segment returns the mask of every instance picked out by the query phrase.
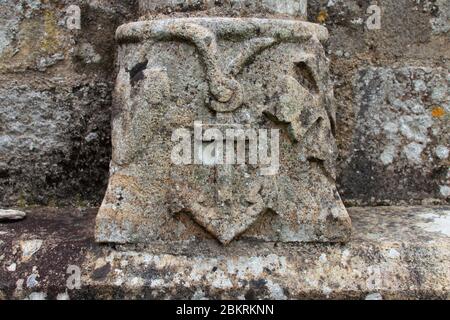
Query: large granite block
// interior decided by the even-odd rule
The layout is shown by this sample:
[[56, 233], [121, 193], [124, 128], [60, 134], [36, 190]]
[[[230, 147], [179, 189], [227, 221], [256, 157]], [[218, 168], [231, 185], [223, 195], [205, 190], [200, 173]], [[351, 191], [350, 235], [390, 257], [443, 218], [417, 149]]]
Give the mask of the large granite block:
[[345, 159], [340, 182], [343, 194], [349, 202], [380, 204], [389, 204], [394, 201], [400, 202], [419, 201], [427, 202], [446, 201], [450, 196], [449, 143], [450, 142], [449, 119], [450, 108], [449, 85], [450, 78], [447, 69], [408, 66], [397, 68], [374, 67], [362, 68], [355, 76], [353, 85], [355, 96], [355, 110], [357, 120], [352, 147], [352, 153]]

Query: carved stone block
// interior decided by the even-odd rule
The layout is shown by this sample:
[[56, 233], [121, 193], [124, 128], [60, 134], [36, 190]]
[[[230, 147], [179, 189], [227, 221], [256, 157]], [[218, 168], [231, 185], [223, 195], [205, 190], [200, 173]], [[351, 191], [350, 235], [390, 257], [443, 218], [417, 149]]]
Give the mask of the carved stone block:
[[[321, 44], [329, 35], [323, 26], [295, 20], [216, 18], [178, 18], [136, 22], [121, 26], [116, 35], [119, 42], [119, 67], [114, 100], [113, 129], [113, 156], [108, 190], [97, 218], [96, 237], [98, 242], [135, 243], [217, 240], [224, 244], [237, 240], [296, 242], [312, 241], [331, 242], [348, 241], [351, 231], [351, 222], [335, 187], [335, 111], [333, 103], [333, 90], [329, 80], [327, 59]], [[179, 161], [174, 161], [174, 155], [183, 155]]]

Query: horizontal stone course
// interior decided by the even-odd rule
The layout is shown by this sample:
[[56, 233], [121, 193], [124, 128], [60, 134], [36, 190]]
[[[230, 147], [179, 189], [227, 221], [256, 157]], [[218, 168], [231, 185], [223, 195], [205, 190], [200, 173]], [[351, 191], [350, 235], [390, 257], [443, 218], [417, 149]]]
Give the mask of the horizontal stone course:
[[[93, 237], [94, 218], [98, 209], [42, 208], [27, 209], [27, 219], [17, 223], [0, 224], [0, 298], [28, 299], [33, 298], [59, 299], [118, 298], [145, 298], [222, 299], [226, 298], [247, 299], [300, 299], [304, 298], [391, 299], [448, 299], [450, 292], [450, 207], [424, 207], [411, 207], [349, 208], [354, 227], [352, 239], [348, 244], [289, 244], [252, 242], [240, 240], [225, 248], [213, 240], [200, 243], [188, 242], [168, 245], [156, 242], [148, 246], [136, 247], [112, 247], [95, 244]], [[77, 266], [81, 273], [80, 289], [69, 290], [66, 286]]]

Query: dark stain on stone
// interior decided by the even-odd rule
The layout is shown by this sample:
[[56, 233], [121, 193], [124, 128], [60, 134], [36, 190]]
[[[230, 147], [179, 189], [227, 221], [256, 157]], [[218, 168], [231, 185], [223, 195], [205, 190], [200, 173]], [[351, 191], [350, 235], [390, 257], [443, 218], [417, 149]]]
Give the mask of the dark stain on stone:
[[392, 202], [405, 201], [411, 202], [417, 199], [423, 199], [432, 197], [439, 198], [438, 190], [439, 190], [438, 180], [434, 177], [441, 177], [444, 171], [436, 170], [430, 173], [410, 167], [404, 166], [400, 169], [391, 170], [387, 171], [385, 167], [381, 164], [371, 161], [369, 151], [360, 149], [355, 152], [350, 163], [346, 166], [338, 177], [337, 183], [340, 188], [340, 193], [343, 199], [348, 200], [358, 199], [361, 205], [388, 205], [392, 203], [387, 202], [383, 199], [387, 199]]
[[148, 62], [148, 60], [146, 60], [142, 62], [137, 64], [129, 71], [130, 77], [130, 82], [131, 86], [135, 86], [137, 82], [138, 82], [144, 79], [144, 70], [146, 69]]
[[318, 93], [318, 86], [313, 73], [310, 67], [304, 62], [300, 62], [295, 64], [295, 68], [296, 78], [299, 83], [310, 91], [314, 93]]
[[244, 296], [246, 300], [256, 300], [256, 294], [254, 290], [253, 289], [249, 289], [245, 294]]
[[111, 270], [111, 266], [110, 263], [107, 263], [107, 264], [101, 267], [94, 270], [91, 276], [91, 279], [96, 280], [100, 280], [105, 279], [108, 274]]
[[300, 117], [301, 125], [306, 127], [310, 124], [312, 115], [313, 115], [310, 109], [306, 108], [301, 112]]
[[[37, 253], [32, 256], [28, 262], [18, 263], [16, 273], [8, 272], [4, 269], [0, 269], [0, 287], [3, 287], [6, 298], [15, 298], [14, 293], [17, 280], [23, 278], [23, 274], [27, 274], [35, 266], [39, 272], [39, 288], [44, 288], [48, 299], [53, 299], [66, 288], [66, 282], [69, 276], [67, 269], [69, 265], [82, 266], [85, 258], [85, 252], [96, 248], [93, 237], [94, 221], [97, 209], [88, 209], [83, 212], [79, 209], [71, 208], [58, 209], [52, 208], [36, 208], [26, 208], [27, 219], [2, 227], [9, 230], [7, 235], [2, 236], [3, 245], [0, 249], [0, 256], [3, 255], [9, 261], [18, 261], [19, 257], [14, 250], [14, 243], [20, 236], [24, 239], [46, 239]], [[22, 293], [30, 294], [31, 289]], [[72, 297], [73, 290], [68, 294]]]
[[271, 275], [272, 274], [272, 270], [268, 269], [270, 268], [265, 267], [264, 270], [267, 274]]
[[267, 282], [265, 279], [257, 279], [259, 280], [254, 280], [250, 281], [250, 286], [256, 288], [256, 289], [260, 289], [264, 288]]
[[265, 295], [269, 293], [266, 286], [267, 282], [265, 279], [259, 279], [257, 280], [251, 280], [249, 283], [250, 288], [249, 289], [244, 295], [245, 299], [248, 300], [256, 300], [257, 298]]

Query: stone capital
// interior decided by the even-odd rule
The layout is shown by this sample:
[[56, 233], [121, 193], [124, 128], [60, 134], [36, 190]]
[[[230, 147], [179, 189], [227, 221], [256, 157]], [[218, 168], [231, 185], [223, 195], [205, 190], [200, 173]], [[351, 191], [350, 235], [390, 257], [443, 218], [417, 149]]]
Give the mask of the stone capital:
[[[97, 219], [97, 240], [101, 242], [128, 243], [150, 243], [161, 240], [170, 243], [213, 238], [226, 245], [236, 240], [295, 242], [342, 242], [350, 239], [351, 221], [335, 187], [335, 163], [337, 150], [334, 138], [335, 126], [335, 111], [332, 85], [328, 74], [328, 61], [321, 43], [329, 36], [324, 26], [294, 19], [269, 18], [195, 17], [155, 18], [123, 25], [115, 32], [119, 45], [119, 70], [114, 97], [113, 136], [113, 154], [109, 186]], [[246, 131], [242, 129], [229, 132], [233, 128], [252, 128]]]

